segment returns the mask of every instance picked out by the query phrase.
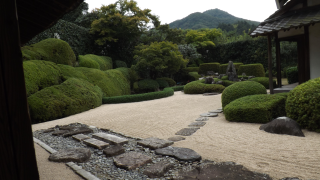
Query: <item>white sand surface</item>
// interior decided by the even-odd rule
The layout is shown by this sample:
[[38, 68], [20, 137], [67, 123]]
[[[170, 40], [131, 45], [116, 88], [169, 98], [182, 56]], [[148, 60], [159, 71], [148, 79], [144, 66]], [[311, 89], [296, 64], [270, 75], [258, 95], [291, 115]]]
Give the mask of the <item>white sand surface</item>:
[[[261, 124], [239, 123], [228, 122], [222, 113], [218, 117], [210, 118], [206, 125], [192, 135], [187, 137], [184, 141], [177, 142], [172, 146], [191, 148], [200, 154], [203, 158], [221, 162], [232, 161], [243, 165], [250, 170], [268, 174], [275, 179], [287, 177], [298, 177], [302, 179], [320, 179], [320, 133], [303, 130], [306, 137], [300, 137], [285, 135], [279, 135], [267, 133], [259, 130]], [[175, 133], [181, 129], [186, 127], [197, 119], [201, 113], [205, 113], [210, 110], [214, 110], [221, 107], [221, 95], [212, 96], [194, 95], [187, 95], [180, 92], [175, 92], [174, 96], [156, 100], [132, 103], [103, 105], [97, 108], [78, 114], [61, 119], [34, 125], [32, 127], [34, 131], [41, 129], [78, 122], [102, 128], [112, 129], [117, 132], [136, 137], [146, 138], [151, 137], [156, 137], [166, 139], [175, 135]]]

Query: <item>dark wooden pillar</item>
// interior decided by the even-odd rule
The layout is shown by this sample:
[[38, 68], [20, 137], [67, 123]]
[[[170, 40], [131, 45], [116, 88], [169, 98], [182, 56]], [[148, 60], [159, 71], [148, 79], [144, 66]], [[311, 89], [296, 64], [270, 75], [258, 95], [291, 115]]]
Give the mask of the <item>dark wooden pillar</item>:
[[32, 134], [31, 124], [28, 109], [22, 62], [22, 56], [20, 46], [20, 42], [18, 20], [15, 0], [5, 0], [0, 2], [0, 180], [35, 180], [39, 179]]
[[280, 89], [282, 86], [282, 82], [281, 67], [280, 52], [280, 42], [278, 38], [278, 34], [276, 31], [275, 36], [276, 52], [276, 58], [277, 74], [277, 83], [278, 83], [277, 85]]
[[274, 94], [273, 89], [273, 83], [272, 68], [272, 47], [271, 38], [271, 34], [269, 34], [268, 37], [268, 63], [269, 79], [269, 84], [270, 94]]
[[304, 55], [305, 53], [304, 66], [305, 70], [303, 71], [305, 72], [304, 75], [304, 82], [309, 80], [310, 78], [310, 52], [309, 35], [309, 28], [308, 26], [304, 26]]

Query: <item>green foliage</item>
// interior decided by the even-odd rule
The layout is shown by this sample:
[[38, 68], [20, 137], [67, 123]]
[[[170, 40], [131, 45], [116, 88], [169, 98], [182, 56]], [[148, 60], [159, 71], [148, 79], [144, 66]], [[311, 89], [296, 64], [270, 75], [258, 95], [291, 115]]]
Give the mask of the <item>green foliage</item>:
[[200, 80], [198, 79], [201, 78], [201, 75], [198, 74], [198, 72], [189, 72], [188, 74], [191, 78], [192, 81], [196, 80]]
[[298, 68], [296, 67], [290, 67], [292, 68], [288, 68], [286, 71], [287, 76], [288, 80], [289, 85], [290, 84], [295, 83], [299, 81], [298, 70]]
[[176, 83], [173, 79], [166, 77], [162, 77], [157, 79], [162, 79], [167, 81], [170, 87], [177, 85], [176, 84]]
[[139, 93], [144, 93], [158, 91], [159, 87], [159, 85], [157, 81], [156, 80], [148, 79], [145, 79], [138, 81]]
[[77, 71], [77, 69], [71, 66], [67, 65], [58, 64], [57, 66], [60, 68], [61, 72], [61, 77], [63, 81], [64, 81], [70, 78], [74, 78], [81, 79], [88, 81], [89, 81], [87, 77], [80, 71]]
[[24, 61], [23, 64], [24, 73], [26, 89], [27, 97], [39, 91], [40, 90], [51, 86], [60, 84], [62, 81], [60, 75], [61, 72], [59, 66], [52, 62], [46, 61], [35, 60], [31, 60], [29, 61]]
[[219, 72], [220, 63], [204, 63], [199, 66], [199, 70], [198, 72], [199, 74], [203, 74], [207, 75], [207, 71], [212, 71], [216, 73], [217, 72]]
[[102, 102], [102, 93], [101, 89], [97, 86], [95, 86], [88, 82], [84, 80], [80, 80], [75, 78], [70, 78], [63, 83], [59, 85], [48, 87], [28, 97], [29, 109], [31, 118], [33, 123], [47, 121], [65, 117], [91, 109], [100, 106]]
[[182, 44], [178, 45], [178, 48], [180, 52], [183, 56], [183, 58], [189, 60], [189, 64], [193, 64], [196, 63], [199, 58], [201, 58], [201, 54], [198, 53], [195, 45], [191, 44]]
[[64, 15], [62, 19], [66, 21], [74, 23], [77, 19], [84, 15], [84, 13], [87, 13], [88, 11], [88, 3], [84, 2], [82, 2], [77, 8], [65, 15]]
[[223, 85], [215, 84], [204, 84], [203, 81], [199, 80], [198, 81], [194, 81], [189, 83], [184, 86], [184, 93], [187, 94], [199, 94], [215, 92], [221, 93], [225, 88]]
[[41, 60], [50, 61], [59, 64], [71, 65], [72, 66], [75, 64], [76, 58], [74, 53], [68, 43], [62, 40], [50, 38], [29, 46], [25, 46], [21, 48], [22, 52], [23, 60]]
[[316, 78], [299, 85], [289, 92], [289, 94], [287, 98], [286, 107], [287, 116], [297, 121], [301, 128], [306, 128], [310, 130], [320, 132], [320, 78]]
[[266, 94], [267, 92], [265, 87], [259, 83], [252, 81], [241, 81], [243, 82], [238, 82], [231, 85], [226, 88], [225, 89], [222, 94], [221, 99], [222, 103], [222, 107], [225, 108], [228, 104], [237, 99], [246, 96], [251, 95], [262, 94]]
[[118, 95], [120, 92], [120, 95], [127, 95], [131, 93], [130, 88], [130, 79], [127, 79], [127, 78], [120, 70], [116, 69], [113, 69], [109, 70], [103, 72], [106, 74], [107, 74], [107, 76], [111, 82], [115, 85], [116, 89], [118, 91]]
[[[219, 69], [219, 74], [226, 74], [227, 69], [228, 65], [229, 64], [220, 64]], [[233, 63], [235, 67], [237, 72], [238, 72], [240, 66], [244, 64], [242, 63]], [[239, 73], [238, 75], [240, 75]]]
[[140, 77], [149, 77], [152, 79], [163, 76], [163, 74], [167, 74], [171, 75], [179, 71], [180, 67], [185, 67], [188, 61], [184, 59], [178, 49], [177, 45], [170, 42], [163, 41], [159, 43], [157, 42], [152, 43], [149, 45], [144, 45], [140, 44], [140, 45], [136, 47], [135, 54], [134, 58], [139, 62], [135, 66], [135, 70], [140, 73]]
[[278, 117], [284, 116], [286, 115], [285, 108], [285, 102], [286, 98], [282, 96], [271, 95], [265, 94], [261, 94], [257, 95], [251, 95], [239, 98], [233, 101], [229, 104], [224, 107], [224, 112], [225, 116], [228, 121], [238, 122], [259, 123], [267, 123], [274, 119]]
[[184, 68], [185, 71], [189, 73], [190, 72], [198, 72], [199, 71], [199, 67], [188, 67]]
[[279, 93], [273, 94], [277, 96], [282, 96], [286, 98], [286, 100], [289, 94], [289, 92], [282, 92], [284, 93]]
[[223, 84], [223, 86], [227, 87], [233, 84], [238, 83], [238, 82], [226, 80], [222, 80]]
[[221, 35], [221, 33], [216, 29], [203, 29], [201, 30], [189, 30], [186, 35], [186, 41], [188, 44], [192, 44], [196, 47], [200, 47], [215, 46], [215, 45], [213, 42], [215, 38]]
[[108, 70], [113, 68], [112, 61], [113, 60], [109, 57], [105, 56], [99, 56], [92, 54], [88, 54], [86, 55], [79, 55], [79, 66], [81, 67], [85, 67], [99, 69], [103, 71]]
[[263, 77], [265, 77], [265, 73], [264, 68], [262, 64], [248, 64], [246, 65], [241, 65], [238, 71], [239, 76], [240, 75], [243, 73], [244, 73], [248, 76]]
[[119, 96], [111, 97], [104, 97], [102, 98], [103, 104], [110, 104], [121, 103], [136, 102], [145, 101], [149, 100], [158, 99], [171, 96], [174, 94], [174, 90], [171, 88], [166, 88], [162, 91], [154, 92], [140, 94], [130, 95]]
[[123, 67], [127, 68], [127, 64], [123, 61], [117, 60], [115, 62], [115, 67], [118, 68]]
[[[257, 77], [247, 80], [249, 81], [253, 81], [257, 82], [261, 84], [267, 89], [269, 89], [269, 78], [267, 77]], [[273, 86], [275, 89], [276, 85], [276, 80], [273, 80]]]
[[162, 89], [168, 87], [169, 87], [169, 85], [167, 81], [162, 79], [156, 79], [157, 83], [159, 84], [159, 88]]
[[175, 87], [170, 87], [175, 91], [180, 91], [184, 90], [184, 86], [173, 86]]

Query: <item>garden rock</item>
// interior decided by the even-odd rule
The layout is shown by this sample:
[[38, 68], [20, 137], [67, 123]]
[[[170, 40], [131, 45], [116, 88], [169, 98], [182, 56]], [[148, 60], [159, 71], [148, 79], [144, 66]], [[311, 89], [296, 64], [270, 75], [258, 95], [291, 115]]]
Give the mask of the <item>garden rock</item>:
[[259, 130], [263, 130], [270, 133], [279, 134], [283, 134], [296, 136], [305, 137], [305, 136], [301, 130], [297, 122], [287, 117], [280, 117], [276, 119], [275, 119], [268, 123], [260, 126]]
[[154, 164], [149, 167], [145, 169], [143, 173], [149, 177], [150, 178], [158, 178], [163, 176], [170, 168], [174, 167], [174, 165], [169, 162], [159, 162], [155, 164]]
[[158, 149], [154, 152], [159, 155], [170, 156], [177, 158], [178, 160], [185, 161], [196, 161], [201, 160], [201, 156], [193, 150], [188, 148], [172, 147], [170, 146], [165, 148], [159, 149]]
[[184, 128], [182, 129], [176, 133], [174, 134], [176, 135], [189, 136], [196, 132], [199, 128]]
[[55, 131], [55, 129], [54, 128], [50, 128], [45, 130], [44, 129], [43, 133], [49, 133]]
[[104, 149], [103, 152], [106, 156], [106, 157], [110, 157], [119, 155], [125, 153], [125, 149], [120, 145], [113, 145], [115, 146], [111, 146]]
[[226, 73], [228, 76], [228, 80], [231, 81], [238, 81], [238, 79], [236, 69], [232, 61], [229, 61], [228, 67], [227, 68]]
[[195, 120], [198, 121], [208, 121], [210, 119], [206, 117], [201, 117]]
[[168, 138], [169, 141], [174, 141], [175, 142], [183, 140], [185, 140], [185, 138], [180, 136], [176, 136]]
[[215, 95], [219, 95], [221, 93], [204, 93], [203, 96], [208, 96]]
[[215, 117], [219, 115], [216, 113], [203, 113], [201, 114], [200, 115], [200, 116], [205, 117]]
[[211, 110], [213, 111], [209, 111], [209, 113], [222, 113], [224, 111], [222, 110]]
[[204, 126], [206, 123], [207, 122], [194, 122], [190, 124], [189, 123], [188, 127], [192, 127], [197, 128]]
[[105, 142], [112, 144], [117, 144], [121, 145], [129, 143], [127, 142], [129, 141], [125, 138], [122, 138], [111, 134], [103, 133], [96, 133], [92, 135], [92, 137]]
[[82, 141], [86, 139], [90, 139], [90, 137], [83, 134], [78, 134], [73, 136], [72, 137], [72, 138], [78, 141]]
[[140, 141], [137, 142], [137, 144], [142, 146], [147, 147], [151, 149], [157, 149], [169, 146], [173, 144], [175, 142], [171, 141], [165, 140], [151, 137], [151, 138], [144, 139]]
[[206, 77], [205, 80], [205, 84], [213, 84], [214, 80], [213, 77]]
[[93, 131], [92, 129], [85, 127], [78, 127], [80, 128], [75, 128], [72, 130], [64, 134], [63, 133], [63, 137], [67, 137], [72, 136], [78, 134], [83, 134], [92, 133]]
[[68, 130], [57, 130], [53, 132], [52, 135], [57, 136], [59, 136], [69, 132]]
[[101, 150], [102, 149], [107, 148], [105, 147], [109, 146], [109, 144], [104, 142], [105, 141], [102, 141], [92, 138], [88, 139], [87, 139], [82, 142], [87, 145]]
[[113, 158], [114, 160], [114, 164], [118, 167], [123, 168], [129, 170], [135, 169], [145, 164], [150, 163], [152, 162], [151, 157], [148, 156], [141, 153], [135, 152], [128, 152], [117, 156]]
[[49, 158], [50, 161], [59, 162], [76, 162], [81, 163], [87, 161], [91, 156], [91, 152], [89, 149], [81, 148], [75, 148], [73, 149], [69, 149], [61, 150], [57, 152], [50, 155]]

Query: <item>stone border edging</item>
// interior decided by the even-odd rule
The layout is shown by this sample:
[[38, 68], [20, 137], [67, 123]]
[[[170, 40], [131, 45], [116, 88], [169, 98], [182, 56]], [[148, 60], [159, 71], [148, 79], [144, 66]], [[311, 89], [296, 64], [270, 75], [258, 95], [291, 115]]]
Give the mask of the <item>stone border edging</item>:
[[[87, 180], [100, 180], [100, 179], [93, 175], [89, 172], [83, 169], [79, 166], [72, 162], [69, 162], [65, 164], [70, 167], [74, 172], [78, 174], [82, 177]], [[45, 143], [34, 137], [33, 136], [33, 141], [39, 145], [47, 151], [52, 154], [53, 153], [58, 152], [47, 145]]]

